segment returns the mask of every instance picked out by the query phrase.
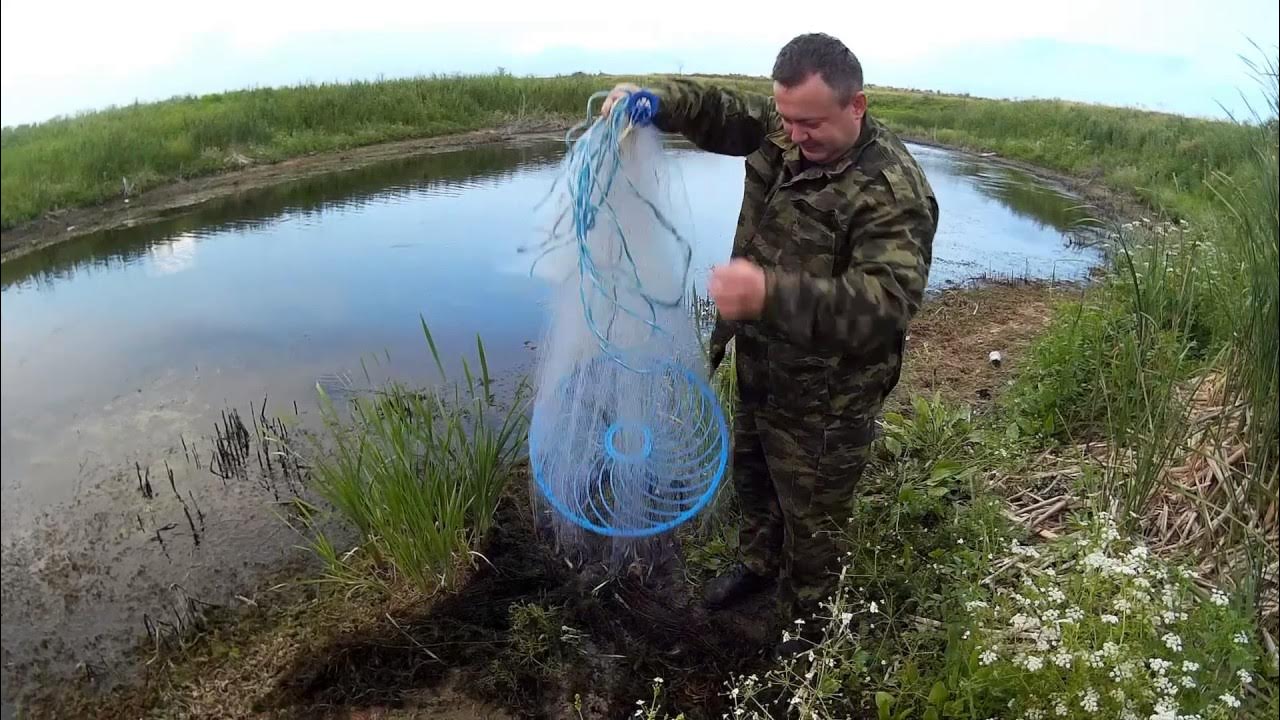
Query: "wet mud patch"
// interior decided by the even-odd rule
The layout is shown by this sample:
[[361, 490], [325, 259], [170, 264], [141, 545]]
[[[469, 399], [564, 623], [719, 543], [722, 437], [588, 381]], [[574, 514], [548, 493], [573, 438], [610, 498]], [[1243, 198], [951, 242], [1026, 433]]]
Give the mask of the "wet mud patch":
[[259, 711], [285, 717], [314, 717], [320, 712], [340, 715], [360, 709], [423, 707], [443, 694], [465, 693], [471, 700], [501, 705], [515, 717], [623, 717], [635, 710], [637, 700], [653, 697], [653, 678], [663, 677], [665, 707], [691, 718], [718, 717], [726, 710], [721, 695], [730, 673], [751, 672], [766, 666], [768, 642], [781, 628], [773, 628], [771, 597], [733, 611], [707, 612], [699, 604], [696, 589], [686, 583], [678, 554], [671, 552], [650, 568], [607, 574], [601, 564], [575, 564], [556, 552], [546, 535], [535, 530], [527, 499], [508, 497], [500, 507], [495, 529], [480, 553], [487, 559], [462, 589], [428, 606], [385, 615], [371, 627], [359, 627], [338, 637], [317, 652], [298, 657], [257, 705]]

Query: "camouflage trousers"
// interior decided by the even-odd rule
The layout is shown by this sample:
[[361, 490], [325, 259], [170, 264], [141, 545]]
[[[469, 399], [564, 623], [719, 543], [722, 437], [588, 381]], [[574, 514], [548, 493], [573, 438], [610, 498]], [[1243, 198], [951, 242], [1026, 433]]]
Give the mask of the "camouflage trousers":
[[740, 403], [735, 415], [735, 441], [732, 477], [743, 515], [739, 544], [744, 564], [754, 572], [779, 579], [779, 610], [785, 620], [812, 614], [834, 592], [840, 568], [840, 555], [836, 535], [850, 515], [851, 503], [870, 454], [870, 444], [874, 434], [874, 416], [861, 415], [816, 423], [813, 417], [794, 417], [783, 411]]

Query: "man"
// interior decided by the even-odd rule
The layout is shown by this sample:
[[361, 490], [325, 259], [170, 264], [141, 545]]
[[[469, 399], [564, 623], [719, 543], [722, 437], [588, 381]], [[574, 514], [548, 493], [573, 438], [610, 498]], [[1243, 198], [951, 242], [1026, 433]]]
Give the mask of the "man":
[[[742, 563], [707, 586], [707, 605], [721, 608], [779, 582], [779, 602], [785, 618], [812, 612], [832, 593], [840, 567], [834, 534], [846, 518], [875, 433], [875, 418], [899, 378], [907, 326], [921, 304], [939, 215], [935, 196], [922, 170], [896, 136], [868, 115], [860, 62], [841, 41], [824, 34], [806, 34], [789, 41], [775, 60], [772, 98], [683, 80], [658, 83], [648, 89], [659, 99], [654, 124], [663, 131], [681, 133], [706, 151], [745, 157], [745, 192], [730, 263], [712, 270], [708, 291], [718, 310], [711, 345], [712, 372], [722, 361], [729, 338], [735, 338], [739, 394], [735, 423], [733, 482], [743, 510]], [[605, 111], [618, 99], [639, 88], [625, 83], [611, 92]]]

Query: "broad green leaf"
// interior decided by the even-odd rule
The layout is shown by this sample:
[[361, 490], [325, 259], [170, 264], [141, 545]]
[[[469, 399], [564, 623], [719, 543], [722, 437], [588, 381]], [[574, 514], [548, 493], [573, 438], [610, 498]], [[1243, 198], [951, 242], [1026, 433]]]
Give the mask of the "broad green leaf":
[[875, 695], [875, 701], [877, 709], [878, 718], [881, 720], [890, 720], [892, 714], [890, 714], [894, 700], [893, 696], [886, 692], [882, 691], [878, 691]]

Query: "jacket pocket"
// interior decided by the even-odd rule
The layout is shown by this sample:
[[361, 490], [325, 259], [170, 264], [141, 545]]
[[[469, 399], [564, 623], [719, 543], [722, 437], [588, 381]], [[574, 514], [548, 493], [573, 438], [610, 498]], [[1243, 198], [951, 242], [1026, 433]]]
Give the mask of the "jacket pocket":
[[788, 344], [774, 343], [769, 346], [768, 361], [769, 398], [770, 404], [780, 409], [804, 412], [812, 410], [826, 410], [830, 403], [830, 376], [833, 366], [829, 358], [808, 354]]
[[838, 240], [841, 235], [841, 224], [835, 208], [829, 206], [825, 195], [797, 195], [790, 202], [790, 224], [791, 238], [789, 254], [794, 258], [793, 269], [821, 277], [832, 277], [837, 263]]

